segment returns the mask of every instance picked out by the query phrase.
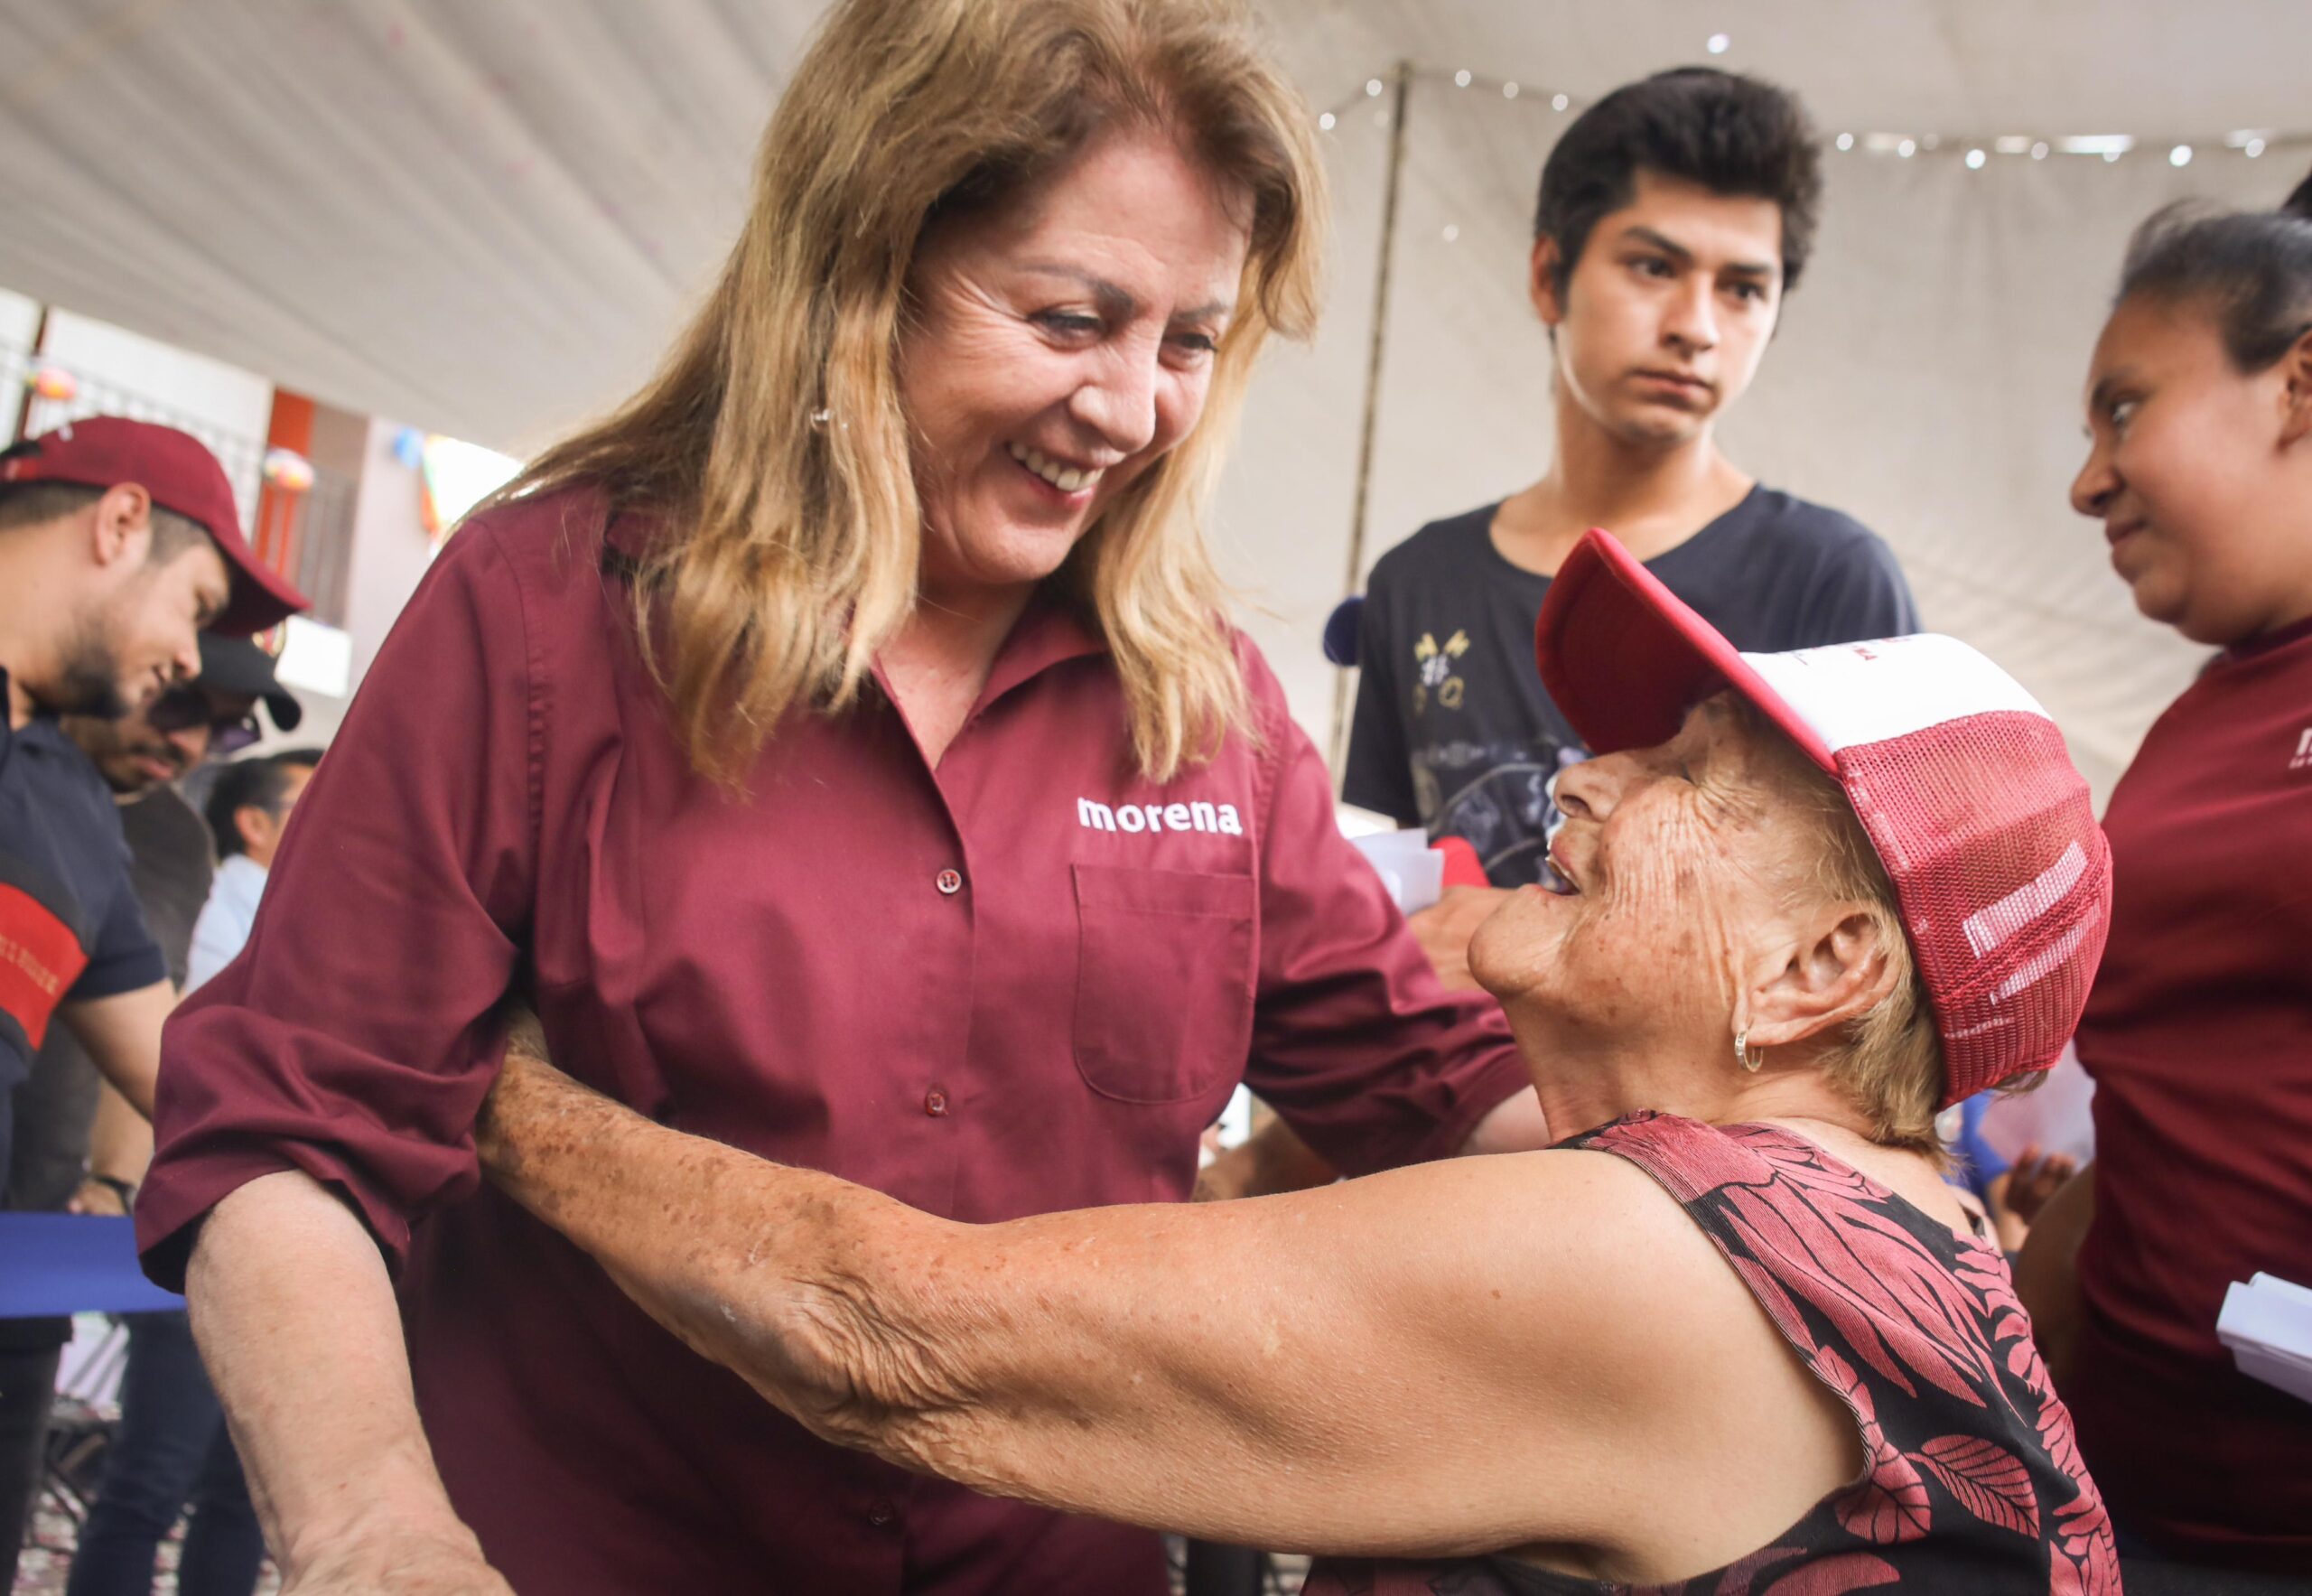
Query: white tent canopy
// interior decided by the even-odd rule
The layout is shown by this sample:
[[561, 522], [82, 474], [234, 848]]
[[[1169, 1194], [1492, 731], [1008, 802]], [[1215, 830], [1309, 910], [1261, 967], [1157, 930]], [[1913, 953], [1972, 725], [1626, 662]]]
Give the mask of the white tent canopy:
[[[1282, 52], [1315, 107], [1343, 107], [1328, 139], [1338, 204], [1332, 310], [1316, 349], [1280, 355], [1256, 391], [1215, 530], [1253, 628], [1320, 739], [1332, 718], [1334, 674], [1317, 656], [1317, 626], [1350, 583], [1348, 535], [1388, 136], [1361, 87], [1401, 59], [1416, 62], [1381, 385], [1366, 561], [1425, 519], [1484, 501], [1539, 472], [1549, 440], [1545, 347], [1521, 292], [1532, 185], [1562, 117], [1550, 95], [1582, 99], [1729, 37], [1721, 62], [1799, 89], [1825, 129], [1943, 137], [1916, 156], [1836, 154], [1824, 237], [1757, 389], [1727, 424], [1729, 448], [1767, 481], [1849, 509], [1894, 543], [1934, 627], [1964, 636], [2009, 665], [2056, 714], [2090, 779], [2106, 789], [2150, 718], [2187, 677], [2195, 654], [2137, 617], [2064, 490], [2080, 454], [2078, 384], [2127, 230], [2155, 205], [2185, 194], [2269, 206], [2300, 175], [2312, 150], [2278, 143], [2259, 161], [2223, 145], [2227, 132], [2303, 126], [2312, 10], [2292, 0], [2042, 0], [2000, 5], [1961, 0], [1267, 0]], [[0, 30], [0, 284], [236, 362], [322, 398], [520, 452], [601, 407], [646, 372], [735, 229], [753, 141], [818, 7], [797, 0], [6, 0]], [[1975, 171], [1961, 156], [2000, 137], [2123, 133], [2140, 142], [2125, 159], [1992, 154]]]

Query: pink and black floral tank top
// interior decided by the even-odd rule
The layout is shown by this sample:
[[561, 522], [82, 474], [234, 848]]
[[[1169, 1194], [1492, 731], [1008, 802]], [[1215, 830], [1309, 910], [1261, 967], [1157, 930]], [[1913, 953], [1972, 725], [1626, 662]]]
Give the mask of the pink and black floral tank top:
[[[1962, 1239], [1917, 1209], [1796, 1134], [1774, 1125], [1715, 1126], [1675, 1116], [1640, 1113], [1560, 1144], [1615, 1153], [1648, 1171], [1704, 1230], [1812, 1371], [1852, 1410], [1867, 1458], [1862, 1479], [1823, 1500], [1775, 1541], [1729, 1566], [1658, 1590], [1691, 1596], [1806, 1596], [1894, 1587], [1929, 1591], [2118, 1593], [2121, 1584], [2114, 1543], [2100, 1495], [2080, 1460], [2068, 1412], [2054, 1393], [2001, 1254], [1990, 1242]], [[1503, 1556], [1429, 1563], [1320, 1559], [1303, 1596], [1588, 1596], [1632, 1589], [1543, 1571]]]

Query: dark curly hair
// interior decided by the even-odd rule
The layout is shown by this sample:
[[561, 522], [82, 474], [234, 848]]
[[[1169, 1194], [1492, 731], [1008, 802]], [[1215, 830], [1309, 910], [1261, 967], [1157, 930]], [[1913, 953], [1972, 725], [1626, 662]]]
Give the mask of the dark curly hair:
[[1816, 231], [1823, 186], [1818, 138], [1796, 97], [1760, 79], [1709, 68], [1669, 70], [1617, 89], [1583, 112], [1566, 130], [1543, 164], [1535, 216], [1535, 236], [1557, 244], [1556, 285], [1561, 295], [1596, 223], [1633, 199], [1640, 170], [1689, 182], [1719, 194], [1771, 200], [1782, 211], [1782, 285], [1786, 292], [1799, 281]]

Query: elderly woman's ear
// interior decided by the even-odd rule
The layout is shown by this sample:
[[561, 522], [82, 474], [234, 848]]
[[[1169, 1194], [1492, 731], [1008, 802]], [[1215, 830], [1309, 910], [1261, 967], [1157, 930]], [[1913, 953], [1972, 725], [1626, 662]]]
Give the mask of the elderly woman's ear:
[[1901, 933], [1880, 913], [1865, 905], [1847, 901], [1827, 905], [1818, 913], [1799, 922], [1795, 934], [1764, 966], [1759, 979], [1737, 998], [1736, 1028], [1752, 1049], [1782, 1047], [1825, 1034], [1871, 1012], [1892, 994], [1897, 973], [1884, 939]]

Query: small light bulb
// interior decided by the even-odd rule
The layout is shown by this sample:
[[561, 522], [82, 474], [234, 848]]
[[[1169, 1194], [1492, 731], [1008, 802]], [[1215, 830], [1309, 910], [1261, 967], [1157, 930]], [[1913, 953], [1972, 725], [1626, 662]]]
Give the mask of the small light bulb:
[[1384, 87], [1382, 80], [1375, 79], [1370, 79], [1366, 85], [1366, 91], [1368, 97], [1378, 97], [1383, 92]]
[[1970, 170], [1980, 170], [1985, 165], [1987, 159], [1986, 152], [1980, 148], [1972, 148], [1968, 151], [1965, 157], [1965, 163]]
[[2102, 157], [2107, 163], [2115, 163], [2121, 159], [2121, 151], [2114, 149], [2104, 151]]
[[1457, 70], [1454, 79], [1456, 86], [1461, 88], [1468, 88], [1472, 80], [1472, 74], [1468, 69]]
[[1850, 133], [1841, 133], [1836, 138], [1836, 147], [1842, 152], [1851, 151], [1854, 145], [1854, 136]]
[[2253, 138], [2249, 140], [2243, 147], [2245, 154], [2250, 158], [2259, 157], [2264, 152], [2266, 145], [2262, 138]]
[[1320, 115], [1319, 121], [1320, 130], [1330, 131], [1335, 127], [1337, 120], [1335, 114], [1328, 111]]
[[1724, 33], [1710, 35], [1706, 47], [1710, 54], [1715, 55], [1726, 53], [1730, 45], [1730, 37]]
[[2193, 148], [2187, 145], [2178, 145], [2171, 149], [2168, 158], [2171, 165], [2179, 168], [2189, 164], [2193, 157]]
[[2029, 153], [2034, 161], [2046, 159], [2049, 153], [2049, 146], [2045, 141], [2033, 143]]
[[1448, 224], [1443, 229], [1443, 238], [1445, 242], [1451, 243], [1457, 241], [1459, 235], [1459, 229], [1457, 224]]
[[1506, 98], [1514, 99], [1519, 95], [1519, 87], [1515, 81], [1504, 83], [1503, 93]]
[[1552, 109], [1559, 112], [1564, 112], [1570, 106], [1570, 98], [1565, 94], [1562, 92], [1552, 96]]
[[1917, 145], [1916, 139], [1903, 138], [1897, 145], [1897, 153], [1900, 157], [1907, 159], [1916, 154]]

